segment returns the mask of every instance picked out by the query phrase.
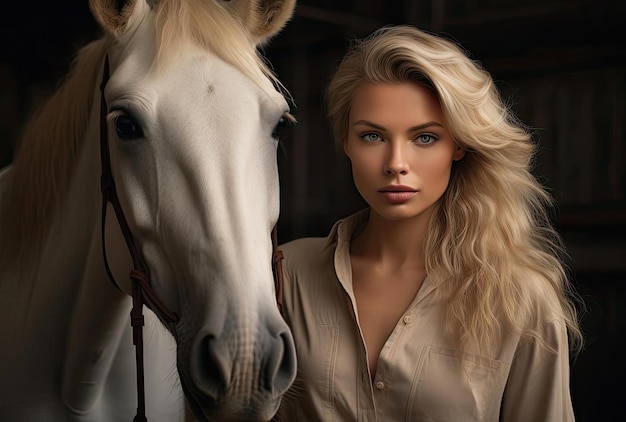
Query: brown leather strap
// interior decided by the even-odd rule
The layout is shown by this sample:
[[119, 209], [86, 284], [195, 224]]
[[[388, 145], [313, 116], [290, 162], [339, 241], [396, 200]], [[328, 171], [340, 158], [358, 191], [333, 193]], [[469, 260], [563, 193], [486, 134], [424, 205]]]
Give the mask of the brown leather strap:
[[145, 414], [145, 389], [143, 355], [143, 344], [142, 331], [144, 324], [144, 316], [142, 312], [142, 308], [143, 304], [141, 292], [142, 285], [147, 283], [143, 273], [139, 271], [131, 270], [130, 277], [132, 281], [132, 296], [131, 323], [133, 331], [133, 343], [135, 347], [136, 363], [136, 374], [137, 396], [138, 402], [137, 413], [132, 422], [147, 422], [147, 418]]
[[[177, 321], [178, 316], [167, 308], [158, 298], [151, 287], [149, 273], [141, 255], [138, 250], [135, 243], [130, 229], [122, 209], [116, 190], [115, 183], [111, 169], [110, 162], [110, 156], [108, 142], [108, 134], [106, 121], [107, 107], [104, 95], [104, 89], [109, 76], [108, 55], [105, 59], [105, 63], [101, 88], [102, 92], [101, 99], [101, 120], [100, 124], [101, 148], [101, 164], [102, 168], [101, 183], [101, 188], [103, 199], [102, 219], [103, 229], [105, 224], [107, 203], [112, 205], [133, 262], [134, 271], [143, 273], [141, 279], [145, 280], [140, 289], [139, 294], [147, 296], [149, 305], [166, 321], [172, 323]], [[106, 259], [106, 249], [103, 248], [108, 275], [112, 282], [119, 288], [111, 272]], [[103, 232], [102, 241], [105, 242], [105, 237]]]
[[117, 195], [115, 184], [111, 169], [106, 118], [107, 112], [107, 106], [104, 94], [104, 90], [109, 77], [109, 69], [108, 56], [106, 56], [103, 72], [103, 79], [100, 87], [101, 91], [101, 110], [100, 133], [101, 165], [102, 217], [101, 225], [102, 235], [102, 245], [105, 268], [111, 282], [119, 289], [119, 286], [115, 280], [107, 260], [105, 234], [106, 213], [109, 202], [113, 207], [116, 217], [132, 259], [133, 267], [130, 273], [132, 302], [131, 317], [131, 325], [133, 329], [133, 343], [135, 347], [137, 380], [137, 389], [138, 407], [134, 422], [147, 422], [145, 411], [145, 394], [142, 329], [144, 324], [143, 305], [147, 302], [166, 322], [174, 323], [178, 320], [178, 316], [167, 308], [158, 298], [151, 287], [149, 275], [147, 268], [137, 248]]
[[284, 316], [283, 311], [283, 282], [282, 261], [284, 258], [282, 251], [278, 249], [277, 232], [277, 223], [273, 229], [271, 234], [273, 247], [272, 266], [275, 288], [276, 299], [278, 308], [282, 316]]

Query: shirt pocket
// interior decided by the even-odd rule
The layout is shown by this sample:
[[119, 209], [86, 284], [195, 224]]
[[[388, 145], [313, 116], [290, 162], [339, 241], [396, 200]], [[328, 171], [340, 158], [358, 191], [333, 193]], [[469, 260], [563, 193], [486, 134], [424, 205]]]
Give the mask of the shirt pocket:
[[424, 350], [414, 376], [407, 411], [406, 421], [442, 422], [455, 421], [498, 421], [503, 386], [506, 380], [502, 370], [504, 366], [500, 361], [466, 353], [463, 357], [463, 367], [457, 350], [428, 345]]
[[313, 373], [317, 375], [318, 379], [316, 381], [319, 391], [321, 391], [326, 406], [332, 409], [334, 393], [333, 388], [333, 384], [338, 345], [339, 329], [338, 325], [318, 325], [319, 334], [319, 338], [325, 340], [322, 347], [318, 347], [319, 358], [318, 367]]
[[308, 402], [308, 406], [303, 404], [303, 410], [310, 406], [307, 410], [313, 414], [304, 415], [303, 420], [321, 420], [331, 422], [335, 420], [334, 388], [334, 382], [339, 336], [339, 326], [334, 324], [314, 324], [308, 334], [306, 346], [297, 350], [299, 370], [293, 389], [296, 393], [304, 395], [303, 401]]

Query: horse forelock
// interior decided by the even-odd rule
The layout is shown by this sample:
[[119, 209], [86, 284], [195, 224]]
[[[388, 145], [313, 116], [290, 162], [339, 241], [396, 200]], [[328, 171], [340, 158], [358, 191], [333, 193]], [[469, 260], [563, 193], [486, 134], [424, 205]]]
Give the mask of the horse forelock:
[[12, 247], [4, 247], [1, 259], [3, 263], [12, 262], [17, 259], [32, 257], [37, 251], [48, 229], [59, 201], [67, 192], [75, 166], [75, 158], [80, 151], [83, 143], [94, 93], [93, 89], [100, 72], [100, 67], [105, 49], [104, 40], [99, 40], [91, 43], [79, 51], [64, 81], [38, 112], [34, 114], [23, 135], [12, 165], [12, 179], [4, 201], [5, 207], [0, 224], [1, 243]]
[[183, 50], [185, 45], [192, 43], [211, 51], [219, 57], [246, 75], [263, 89], [268, 89], [267, 79], [271, 81], [274, 87], [284, 95], [288, 96], [288, 92], [275, 76], [262, 57], [258, 54], [254, 40], [249, 31], [238, 17], [217, 2], [210, 0], [168, 0], [156, 2], [156, 43], [157, 49], [155, 59], [157, 68], [160, 64], [170, 62]]

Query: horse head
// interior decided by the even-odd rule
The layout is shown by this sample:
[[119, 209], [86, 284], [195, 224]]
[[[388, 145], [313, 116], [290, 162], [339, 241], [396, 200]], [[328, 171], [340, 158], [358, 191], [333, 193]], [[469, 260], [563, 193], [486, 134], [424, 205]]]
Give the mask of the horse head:
[[[124, 1], [90, 0], [91, 10], [105, 32], [110, 75], [103, 90], [110, 164], [120, 204], [140, 255], [149, 272], [153, 291], [167, 308], [179, 317], [172, 322], [155, 310], [177, 341], [177, 368], [189, 406], [200, 420], [269, 420], [295, 376], [295, 351], [290, 331], [277, 310], [272, 279], [270, 233], [279, 215], [279, 191], [276, 152], [279, 131], [289, 118], [288, 107], [279, 83], [257, 55], [257, 47], [277, 33], [292, 15], [294, 0], [130, 0]], [[107, 249], [111, 270], [123, 290], [130, 292], [130, 284], [125, 282], [130, 259], [126, 251]], [[107, 218], [104, 234], [108, 245], [123, 244], [115, 219]]]

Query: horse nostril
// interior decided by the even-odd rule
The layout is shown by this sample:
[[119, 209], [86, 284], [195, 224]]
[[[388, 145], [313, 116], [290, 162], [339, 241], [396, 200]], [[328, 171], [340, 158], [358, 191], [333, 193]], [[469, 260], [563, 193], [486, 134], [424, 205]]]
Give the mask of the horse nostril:
[[198, 341], [197, 345], [192, 354], [192, 365], [196, 366], [197, 370], [192, 370], [192, 374], [197, 387], [210, 396], [216, 396], [227, 387], [230, 381], [231, 370], [230, 369], [229, 356], [227, 352], [218, 350], [217, 343], [214, 335], [208, 334]]
[[292, 336], [289, 332], [281, 332], [274, 340], [272, 344], [272, 348], [269, 354], [267, 365], [267, 388], [276, 396], [282, 395], [291, 385], [295, 379], [296, 371], [296, 360], [295, 349]]

